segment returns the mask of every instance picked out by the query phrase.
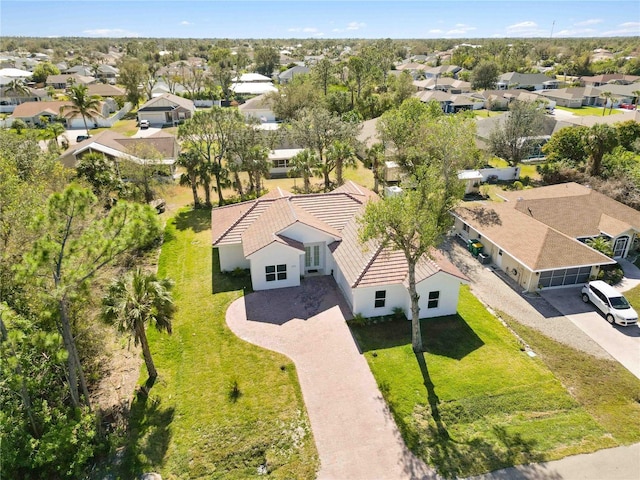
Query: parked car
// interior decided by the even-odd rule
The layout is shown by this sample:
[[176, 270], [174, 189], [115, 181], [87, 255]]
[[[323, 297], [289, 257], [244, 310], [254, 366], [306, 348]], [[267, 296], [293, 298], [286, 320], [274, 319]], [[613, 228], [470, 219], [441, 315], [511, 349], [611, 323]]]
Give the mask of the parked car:
[[614, 288], [605, 282], [600, 280], [588, 282], [582, 289], [582, 298], [585, 303], [591, 302], [602, 312], [609, 323], [616, 323], [623, 326], [633, 325], [637, 324], [638, 316], [637, 312], [633, 309], [625, 297]]
[[76, 138], [76, 142], [79, 143], [92, 137], [89, 135], [78, 135]]
[[150, 125], [148, 120], [143, 120], [145, 119], [141, 120], [140, 121], [140, 129], [148, 129]]
[[632, 104], [622, 103], [621, 105], [620, 103], [620, 108], [630, 110], [635, 110], [636, 108], [634, 104]]

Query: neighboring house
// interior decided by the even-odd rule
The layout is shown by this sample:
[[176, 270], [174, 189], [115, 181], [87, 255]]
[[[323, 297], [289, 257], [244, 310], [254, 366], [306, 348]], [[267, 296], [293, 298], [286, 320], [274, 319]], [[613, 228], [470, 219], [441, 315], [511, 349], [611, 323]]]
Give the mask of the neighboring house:
[[87, 85], [87, 93], [90, 95], [97, 95], [106, 98], [125, 97], [126, 92], [122, 89], [113, 85], [106, 84], [100, 83], [95, 83]]
[[[164, 132], [158, 132], [148, 137], [140, 138], [131, 138], [110, 130], [106, 130], [95, 136], [85, 140], [70, 148], [57, 159], [66, 167], [75, 168], [78, 160], [88, 153], [98, 153], [115, 162], [124, 161], [130, 161], [140, 164], [144, 163], [167, 166], [171, 174], [175, 174], [175, 163], [180, 152], [180, 148], [175, 136]], [[155, 158], [149, 159], [139, 158], [146, 153]]]
[[440, 103], [443, 112], [448, 113], [456, 113], [463, 110], [476, 110], [484, 108], [484, 101], [471, 95], [449, 93], [438, 90], [422, 90], [413, 95], [424, 103], [428, 103], [432, 101], [436, 101]]
[[258, 119], [263, 123], [271, 123], [276, 121], [276, 117], [271, 105], [271, 101], [266, 98], [266, 95], [263, 94], [250, 99], [238, 107], [240, 112], [244, 117], [245, 119], [254, 118]]
[[291, 160], [294, 156], [303, 151], [303, 149], [297, 148], [289, 148], [287, 149], [279, 149], [271, 150], [268, 156], [268, 159], [271, 163], [271, 167], [269, 173], [272, 178], [286, 176], [291, 168], [290, 163]]
[[628, 85], [640, 81], [640, 76], [620, 74], [602, 74], [595, 76], [584, 76], [580, 78], [580, 83], [584, 86], [600, 87], [599, 86], [615, 84], [620, 85]]
[[63, 74], [51, 75], [47, 77], [46, 82], [46, 86], [50, 86], [56, 89], [65, 89], [71, 85], [88, 85], [93, 83], [97, 80], [91, 76], [85, 76], [78, 74], [72, 73], [74, 74]]
[[497, 84], [497, 89], [500, 90], [515, 89], [536, 90], [553, 89], [558, 88], [559, 82], [556, 80], [544, 74], [539, 73], [533, 74], [523, 74], [516, 72], [509, 72], [499, 76]]
[[147, 120], [151, 126], [174, 126], [192, 117], [196, 110], [195, 103], [191, 100], [168, 93], [164, 94], [153, 98], [140, 107], [138, 111], [138, 123], [142, 120]]
[[[355, 315], [359, 313], [367, 317], [391, 314], [397, 306], [410, 316], [410, 301], [407, 289], [407, 264], [402, 252], [382, 248], [372, 241], [363, 246], [358, 239], [359, 225], [357, 219], [368, 201], [376, 201], [376, 195], [351, 181], [332, 192], [323, 194], [293, 195], [279, 189], [255, 200], [212, 209], [212, 246], [219, 252], [221, 271], [232, 271], [237, 268], [250, 270], [254, 290], [262, 290], [298, 286], [303, 277], [313, 275], [332, 275]], [[420, 298], [420, 314], [422, 318], [454, 314], [457, 309], [459, 286], [468, 279], [438, 251], [432, 251], [432, 259], [423, 259], [416, 268], [417, 288]]]
[[448, 77], [442, 77], [438, 78], [430, 78], [413, 82], [414, 86], [416, 86], [418, 90], [439, 90], [455, 94], [456, 93], [467, 93], [472, 91], [470, 83], [452, 78]]
[[441, 65], [436, 67], [428, 67], [423, 70], [425, 78], [439, 78], [446, 74], [452, 75], [454, 79], [458, 79], [458, 74], [463, 70], [462, 67], [455, 65]]
[[295, 76], [309, 74], [310, 70], [307, 66], [301, 65], [297, 65], [286, 70], [282, 72], [278, 75], [278, 82], [281, 84], [285, 84], [291, 82]]
[[601, 96], [602, 90], [592, 87], [571, 87], [554, 90], [550, 90], [537, 92], [538, 94], [556, 102], [556, 105], [571, 108], [579, 108], [583, 106], [600, 106], [604, 100]]
[[640, 216], [639, 212], [587, 187], [574, 183], [568, 183], [501, 194], [507, 202], [468, 203], [455, 209], [452, 213], [455, 218], [455, 232], [465, 240], [478, 239], [484, 247], [483, 253], [525, 291], [533, 291], [544, 288], [578, 285], [584, 283], [597, 274], [601, 266], [616, 263], [612, 259], [587, 246], [585, 241], [600, 236], [610, 240], [615, 257], [626, 257], [640, 234]]
[[48, 94], [45, 90], [26, 87], [28, 89], [28, 93], [20, 93], [3, 86], [4, 87], [0, 87], [0, 113], [11, 113], [15, 110], [16, 106], [26, 102], [39, 102], [48, 99]]
[[[43, 117], [48, 119], [47, 122], [62, 120], [65, 125], [69, 128], [84, 128], [84, 119], [79, 115], [69, 118], [62, 119], [61, 112], [61, 108], [73, 105], [70, 101], [38, 101], [36, 102], [26, 102], [16, 106], [10, 118], [11, 120], [20, 119], [29, 125], [41, 125], [43, 122]], [[100, 103], [99, 111], [100, 115], [93, 119], [86, 118], [89, 128], [96, 128], [99, 126], [112, 126], [106, 121], [111, 114], [117, 110], [117, 105], [112, 99], [108, 99]]]
[[32, 77], [32, 72], [15, 68], [7, 67], [9, 68], [0, 68], [0, 87], [8, 84], [15, 80], [22, 80], [26, 82]]

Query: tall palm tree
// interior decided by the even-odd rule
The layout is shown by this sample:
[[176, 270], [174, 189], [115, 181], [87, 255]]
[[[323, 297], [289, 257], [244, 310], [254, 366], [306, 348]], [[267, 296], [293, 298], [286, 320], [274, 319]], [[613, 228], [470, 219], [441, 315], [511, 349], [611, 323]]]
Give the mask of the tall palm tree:
[[345, 142], [339, 141], [335, 141], [330, 146], [328, 150], [327, 155], [331, 161], [335, 164], [336, 176], [336, 181], [338, 186], [343, 185], [344, 181], [343, 176], [343, 169], [346, 167], [356, 167], [355, 152], [352, 146]]
[[59, 146], [58, 137], [65, 133], [65, 129], [63, 125], [58, 122], [53, 121], [47, 124], [44, 130], [43, 134], [43, 138], [51, 141], [50, 145], [54, 144], [57, 149]]
[[72, 103], [61, 107], [60, 112], [63, 117], [70, 118], [78, 115], [82, 116], [85, 128], [88, 135], [89, 131], [87, 124], [87, 118], [94, 119], [100, 115], [100, 107], [101, 97], [96, 95], [89, 95], [88, 91], [88, 87], [82, 84], [70, 86], [69, 89], [69, 98]]
[[310, 179], [315, 169], [319, 167], [320, 163], [318, 158], [315, 152], [309, 149], [305, 149], [297, 154], [291, 159], [290, 164], [291, 168], [288, 173], [289, 176], [299, 176], [303, 178], [304, 186], [304, 193], [310, 193]]
[[135, 271], [131, 271], [112, 283], [103, 301], [102, 315], [105, 320], [116, 325], [120, 331], [128, 332], [134, 336], [136, 345], [141, 345], [150, 380], [155, 380], [158, 376], [150, 351], [145, 331], [146, 324], [153, 323], [159, 331], [165, 331], [171, 334], [172, 328], [171, 321], [175, 308], [171, 293], [173, 282], [169, 279], [158, 279], [154, 273], [146, 274], [138, 267]]
[[373, 173], [374, 179], [374, 185], [373, 192], [378, 193], [382, 167], [384, 155], [384, 145], [381, 143], [375, 143], [370, 147], [366, 149], [365, 154], [365, 158], [368, 165], [371, 169]]
[[613, 105], [613, 100], [612, 98], [613, 96], [611, 92], [605, 91], [600, 94], [600, 97], [604, 99], [603, 106], [603, 112], [602, 116], [604, 116], [608, 102], [612, 102], [611, 103], [610, 115]]

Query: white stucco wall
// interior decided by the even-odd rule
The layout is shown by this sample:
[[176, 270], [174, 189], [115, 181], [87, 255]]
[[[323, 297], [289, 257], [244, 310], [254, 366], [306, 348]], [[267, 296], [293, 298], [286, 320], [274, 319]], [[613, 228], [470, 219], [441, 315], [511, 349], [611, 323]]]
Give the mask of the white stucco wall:
[[[439, 272], [417, 284], [417, 291], [420, 296], [419, 302], [420, 308], [420, 318], [425, 318], [449, 315], [454, 315], [457, 311], [460, 283], [459, 279], [443, 272]], [[438, 307], [428, 309], [429, 292], [439, 291]], [[406, 311], [410, 313], [411, 304], [408, 293], [406, 294], [407, 302], [405, 305]]]
[[330, 243], [334, 241], [330, 235], [308, 226], [298, 222], [280, 232], [279, 233], [287, 237], [306, 244], [309, 243], [316, 243], [325, 242]]
[[[300, 270], [301, 266], [300, 261], [301, 256], [299, 250], [279, 243], [274, 243], [254, 253], [249, 257], [253, 290], [262, 290], [295, 286], [300, 285]], [[267, 282], [266, 277], [265, 266], [285, 264], [287, 267], [287, 276], [286, 280], [277, 280]]]
[[233, 270], [236, 268], [249, 269], [250, 263], [244, 256], [242, 246], [243, 245], [238, 244], [234, 245], [223, 245], [216, 247], [218, 249], [220, 261], [220, 270], [224, 272]]
[[333, 276], [339, 288], [350, 307], [353, 313], [355, 311], [353, 307], [354, 301], [353, 292], [349, 284], [339, 268], [335, 267]]
[[138, 120], [148, 120], [150, 124], [155, 126], [162, 125], [166, 123], [166, 116], [164, 111], [159, 112], [154, 111], [150, 112], [138, 112]]
[[[365, 317], [372, 317], [392, 314], [394, 307], [406, 308], [406, 302], [409, 297], [406, 288], [401, 284], [395, 284], [393, 285], [370, 287], [364, 287], [353, 289], [353, 304], [352, 306], [354, 314], [360, 313]], [[375, 295], [376, 291], [386, 291], [385, 302], [385, 307], [375, 308]], [[410, 311], [405, 309], [405, 315]]]

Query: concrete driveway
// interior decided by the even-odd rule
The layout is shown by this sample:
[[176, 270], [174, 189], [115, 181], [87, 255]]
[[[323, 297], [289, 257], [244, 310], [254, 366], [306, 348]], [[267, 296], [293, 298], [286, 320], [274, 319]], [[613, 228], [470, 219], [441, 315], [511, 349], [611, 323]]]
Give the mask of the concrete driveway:
[[639, 325], [629, 326], [610, 325], [598, 309], [590, 303], [583, 303], [581, 296], [581, 287], [574, 287], [543, 291], [542, 296], [561, 313], [596, 342], [614, 358], [618, 361], [640, 379], [640, 329]]
[[160, 127], [150, 127], [146, 129], [141, 129], [139, 128], [137, 132], [131, 137], [133, 138], [145, 138], [150, 136], [162, 130], [161, 129]]
[[227, 310], [226, 321], [231, 330], [241, 338], [251, 343], [282, 353], [292, 359], [295, 364], [321, 463], [317, 478], [331, 480], [389, 480], [438, 478], [435, 473], [407, 449], [364, 357], [359, 351], [345, 322], [349, 314], [349, 309], [331, 277], [305, 278], [300, 287], [255, 292], [237, 300]]

